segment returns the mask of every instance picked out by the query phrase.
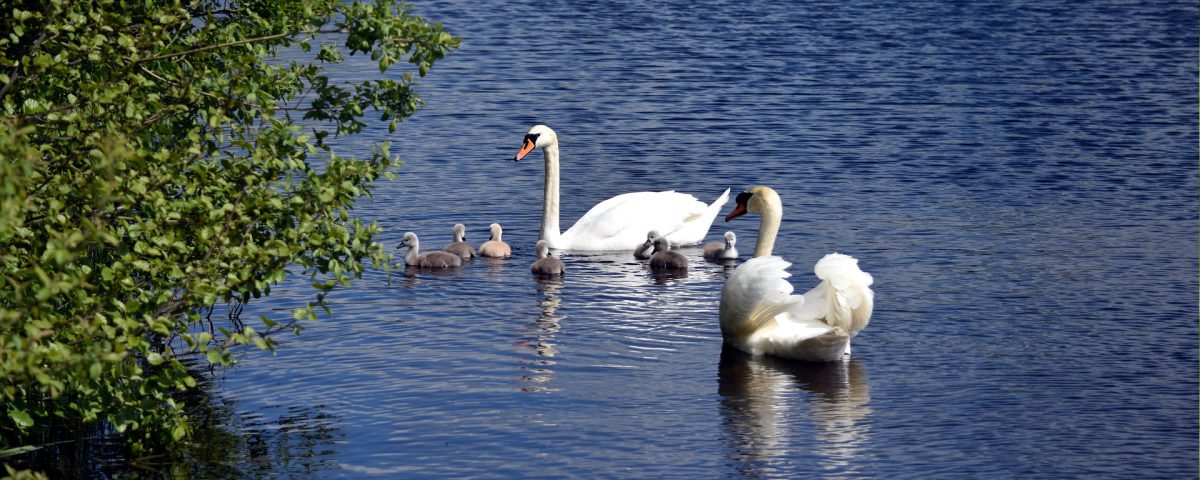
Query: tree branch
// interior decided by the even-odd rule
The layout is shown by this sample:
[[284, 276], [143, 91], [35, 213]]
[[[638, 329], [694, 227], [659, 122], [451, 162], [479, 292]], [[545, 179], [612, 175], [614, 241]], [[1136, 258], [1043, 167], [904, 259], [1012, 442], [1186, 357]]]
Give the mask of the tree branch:
[[[0, 90], [0, 99], [3, 99], [10, 89], [17, 81], [20, 77], [20, 66], [14, 66], [10, 71], [9, 80]], [[46, 31], [42, 30], [37, 38], [29, 48], [25, 54], [32, 56], [32, 52], [36, 52], [47, 37]]]
[[305, 33], [316, 33], [316, 29], [296, 32], [289, 32], [229, 42], [223, 44], [213, 45], [198, 48], [174, 53], [155, 56], [138, 60], [134, 64], [139, 64], [154, 61], [168, 59], [191, 54], [217, 49], [245, 44], [278, 39]]

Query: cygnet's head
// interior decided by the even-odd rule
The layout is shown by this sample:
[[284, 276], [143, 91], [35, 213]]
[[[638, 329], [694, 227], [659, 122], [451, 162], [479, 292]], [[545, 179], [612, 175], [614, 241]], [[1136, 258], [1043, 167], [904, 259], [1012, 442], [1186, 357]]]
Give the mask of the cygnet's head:
[[557, 144], [557, 138], [555, 132], [547, 126], [538, 124], [532, 127], [524, 138], [522, 143], [522, 147], [513, 159], [514, 162], [519, 161], [536, 148], [545, 148], [551, 145]]
[[418, 239], [417, 235], [413, 232], [406, 232], [403, 237], [397, 248], [412, 247], [418, 244]]
[[453, 238], [457, 241], [466, 241], [465, 230], [465, 224], [455, 224], [452, 228]]
[[670, 248], [670, 241], [664, 237], [658, 237], [654, 242], [654, 253], [657, 253], [661, 251], [668, 251]]
[[727, 248], [733, 247], [736, 243], [736, 237], [735, 233], [731, 231], [727, 231], [724, 235], [725, 243]]
[[499, 223], [494, 223], [489, 226], [490, 233], [491, 235], [490, 240], [500, 240], [502, 236], [502, 229]]
[[545, 258], [549, 256], [549, 248], [548, 243], [544, 240], [539, 240], [536, 244], [535, 248], [537, 257], [540, 258]]
[[660, 237], [659, 233], [655, 230], [650, 230], [647, 235], [647, 239], [644, 244], [648, 246], [655, 244], [653, 243]]

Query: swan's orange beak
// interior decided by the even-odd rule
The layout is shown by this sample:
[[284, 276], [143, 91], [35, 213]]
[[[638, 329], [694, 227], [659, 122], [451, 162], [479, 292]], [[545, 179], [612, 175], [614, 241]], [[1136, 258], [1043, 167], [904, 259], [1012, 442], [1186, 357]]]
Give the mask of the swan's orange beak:
[[745, 204], [739, 204], [725, 217], [725, 221], [727, 222], [733, 219], [741, 216], [747, 213], [747, 209]]
[[535, 143], [528, 138], [526, 138], [523, 146], [513, 159], [514, 162], [519, 161], [535, 148]]

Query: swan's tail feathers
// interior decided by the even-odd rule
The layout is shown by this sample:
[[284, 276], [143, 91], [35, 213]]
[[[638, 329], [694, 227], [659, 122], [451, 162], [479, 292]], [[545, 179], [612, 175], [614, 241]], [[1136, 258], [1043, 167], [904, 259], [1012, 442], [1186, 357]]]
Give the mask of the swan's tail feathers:
[[728, 187], [721, 195], [708, 206], [704, 215], [707, 219], [709, 226], [719, 214], [721, 209], [728, 201], [730, 192]]
[[683, 245], [693, 245], [703, 242], [722, 207], [728, 200], [730, 191], [728, 187], [715, 201], [706, 206], [698, 200], [694, 201], [698, 208], [684, 219], [680, 228], [667, 236], [674, 242]]
[[710, 204], [710, 209], [715, 209], [719, 210], [728, 200], [731, 189], [727, 188], [720, 197]]
[[825, 319], [829, 325], [842, 328], [852, 337], [868, 325], [873, 309], [873, 291], [869, 288], [873, 283], [873, 277], [859, 268], [857, 259], [843, 254], [833, 253], [827, 255], [817, 262], [814, 271], [818, 278], [823, 280], [822, 285], [826, 291], [825, 300], [827, 308]]

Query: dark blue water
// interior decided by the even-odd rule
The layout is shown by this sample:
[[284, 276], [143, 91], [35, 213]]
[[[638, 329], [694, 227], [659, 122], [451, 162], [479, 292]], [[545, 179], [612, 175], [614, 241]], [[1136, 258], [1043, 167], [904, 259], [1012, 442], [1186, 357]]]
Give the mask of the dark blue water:
[[[276, 356], [250, 350], [215, 383], [235, 437], [228, 474], [343, 477], [844, 477], [1196, 478], [1198, 461], [1198, 252], [1197, 5], [1193, 2], [814, 2], [672, 2], [418, 2], [415, 13], [443, 22], [464, 44], [421, 81], [426, 107], [390, 136], [382, 124], [337, 146], [339, 153], [365, 155], [375, 141], [387, 139], [407, 164], [356, 211], [385, 228], [389, 246], [413, 230], [430, 246], [448, 242], [452, 223], [465, 223], [475, 245], [485, 240], [488, 223], [501, 222], [517, 256], [507, 261], [476, 262], [448, 275], [376, 273], [332, 295], [334, 314], [286, 341]], [[723, 350], [716, 311], [725, 270], [686, 250], [694, 265], [686, 279], [660, 279], [626, 255], [565, 253], [566, 279], [539, 283], [529, 276], [541, 207], [541, 154], [517, 165], [510, 161], [527, 129], [537, 122], [553, 126], [561, 143], [564, 228], [602, 199], [627, 191], [677, 189], [710, 201], [724, 189], [766, 184], [780, 192], [786, 211], [776, 252], [793, 263], [791, 280], [801, 292], [815, 284], [810, 267], [828, 251], [851, 254], [876, 278], [876, 312], [847, 363], [818, 366], [749, 358]], [[297, 280], [247, 308], [243, 318], [264, 314], [284, 318], [310, 294]], [[751, 252], [757, 219], [714, 224], [710, 240], [731, 229]], [[339, 75], [369, 79], [378, 69], [361, 57]]]

